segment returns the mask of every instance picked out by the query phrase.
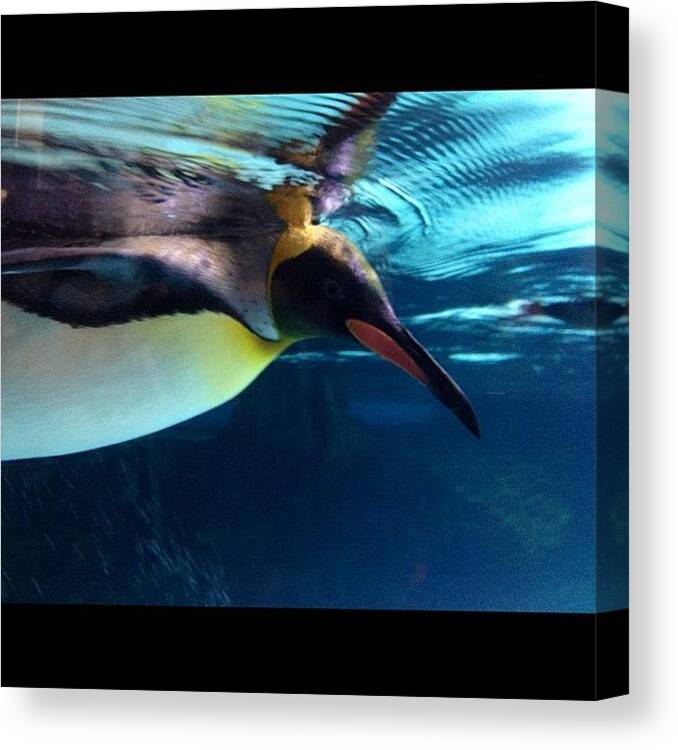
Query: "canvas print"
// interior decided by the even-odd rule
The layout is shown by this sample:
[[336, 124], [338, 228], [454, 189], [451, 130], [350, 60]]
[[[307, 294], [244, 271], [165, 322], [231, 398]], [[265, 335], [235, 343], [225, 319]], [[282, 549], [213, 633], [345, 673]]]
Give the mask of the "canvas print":
[[[627, 608], [626, 452], [628, 435], [624, 409], [628, 323], [628, 96], [594, 89], [342, 93], [5, 100], [2, 116], [2, 602], [589, 613]], [[608, 462], [596, 471], [596, 441], [603, 439]], [[605, 435], [596, 432], [596, 409], [607, 408]]]

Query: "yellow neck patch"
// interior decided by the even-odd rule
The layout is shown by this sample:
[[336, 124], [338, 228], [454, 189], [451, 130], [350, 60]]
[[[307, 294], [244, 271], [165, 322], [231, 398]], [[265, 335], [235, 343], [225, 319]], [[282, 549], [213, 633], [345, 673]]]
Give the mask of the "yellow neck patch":
[[312, 216], [312, 207], [309, 195], [309, 188], [305, 186], [281, 186], [272, 190], [268, 198], [280, 218], [287, 225], [277, 240], [272, 255], [268, 275], [268, 284], [270, 293], [270, 281], [275, 270], [283, 261], [296, 257], [310, 248], [316, 241], [321, 227], [311, 224]]
[[291, 226], [305, 226], [310, 224], [312, 219], [312, 208], [309, 193], [309, 188], [305, 186], [295, 186], [283, 185], [274, 189], [269, 193], [268, 198], [281, 220]]
[[310, 189], [306, 186], [281, 186], [272, 190], [268, 197], [282, 221], [287, 225], [280, 235], [274, 247], [268, 271], [268, 291], [270, 300], [270, 284], [275, 269], [283, 262], [300, 255], [315, 245], [321, 245], [328, 251], [340, 257], [350, 248], [351, 256], [357, 260], [372, 285], [383, 293], [381, 283], [375, 271], [359, 250], [352, 245], [348, 240], [336, 231], [324, 226], [312, 224], [312, 207], [310, 199]]

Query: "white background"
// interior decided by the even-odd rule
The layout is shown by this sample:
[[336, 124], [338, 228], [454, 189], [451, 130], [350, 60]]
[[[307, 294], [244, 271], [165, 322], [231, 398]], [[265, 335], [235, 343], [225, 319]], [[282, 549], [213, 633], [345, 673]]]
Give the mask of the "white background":
[[[595, 704], [558, 702], [383, 698], [3, 689], [0, 693], [0, 729], [6, 748], [112, 748], [161, 747], [168, 750], [190, 747], [277, 748], [431, 748], [437, 747], [502, 748], [666, 748], [678, 742], [678, 623], [676, 599], [678, 580], [677, 396], [676, 348], [678, 319], [678, 204], [675, 187], [678, 166], [676, 158], [678, 69], [676, 0], [631, 0], [631, 14], [631, 117], [632, 389], [632, 696]], [[52, 0], [4, 0], [2, 13], [216, 8], [280, 6], [274, 2], [187, 2], [183, 0]], [[287, 6], [356, 5], [369, 3], [288, 0]], [[124, 40], [114, 39], [102, 46], [115, 54], [116, 45], [124, 46]], [[25, 50], [28, 64], [36, 64], [36, 50]], [[482, 34], [482, 30], [462, 30], [458, 32]], [[225, 633], [223, 649], [231, 648]]]

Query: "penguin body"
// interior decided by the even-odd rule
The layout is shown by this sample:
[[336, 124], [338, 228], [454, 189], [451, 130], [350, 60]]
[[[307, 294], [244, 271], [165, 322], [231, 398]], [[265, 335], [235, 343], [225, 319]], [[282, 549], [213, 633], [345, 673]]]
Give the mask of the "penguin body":
[[88, 176], [3, 162], [2, 411], [3, 459], [60, 455], [97, 448], [149, 434], [190, 418], [234, 398], [289, 345], [306, 337], [331, 335], [357, 341], [408, 372], [436, 395], [474, 434], [479, 435], [475, 414], [463, 392], [399, 322], [373, 269], [359, 251], [341, 233], [318, 223], [318, 211], [337, 207], [336, 186], [354, 174], [349, 156], [366, 135], [393, 95], [367, 95], [321, 139], [314, 162], [303, 161], [318, 173], [318, 184], [259, 189], [229, 174], [207, 168], [189, 177], [163, 162], [126, 159], [131, 172]]

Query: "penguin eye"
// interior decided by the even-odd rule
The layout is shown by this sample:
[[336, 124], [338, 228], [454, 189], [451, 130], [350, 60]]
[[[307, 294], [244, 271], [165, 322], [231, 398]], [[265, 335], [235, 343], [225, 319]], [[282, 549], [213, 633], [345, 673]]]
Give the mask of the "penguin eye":
[[338, 282], [331, 278], [325, 278], [323, 281], [323, 291], [327, 299], [334, 301], [340, 300], [344, 298], [344, 291]]

